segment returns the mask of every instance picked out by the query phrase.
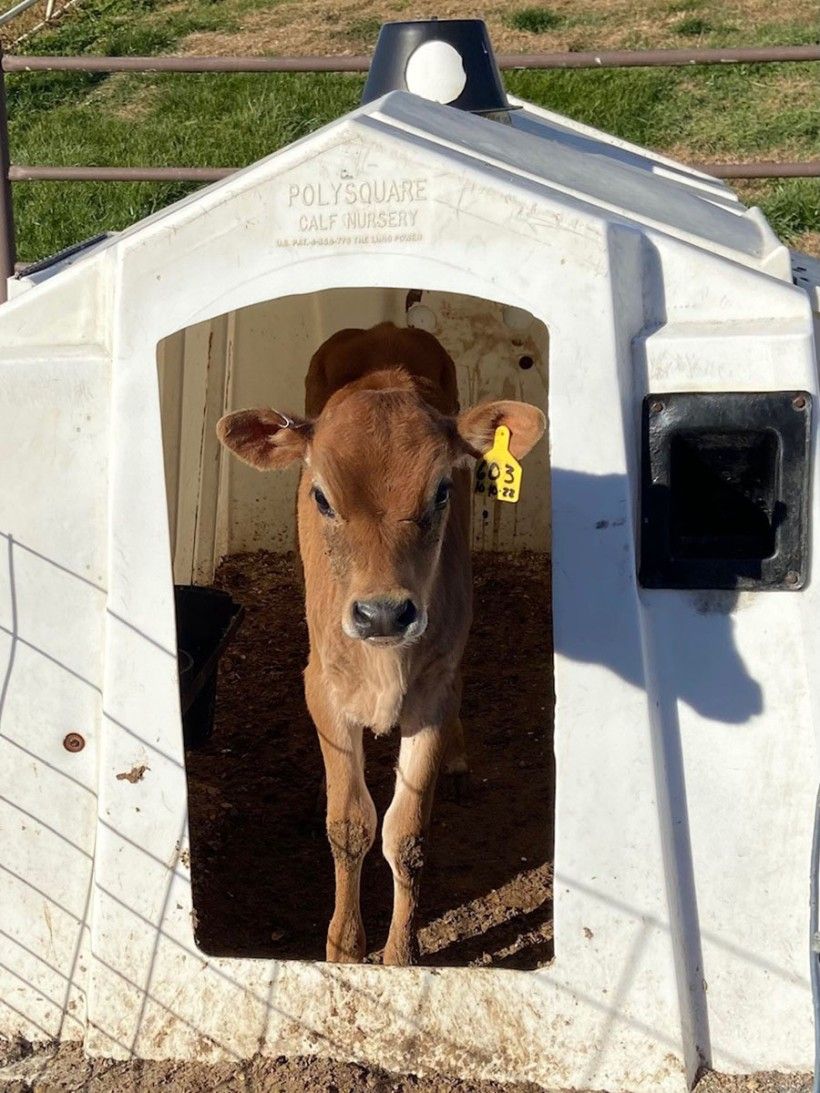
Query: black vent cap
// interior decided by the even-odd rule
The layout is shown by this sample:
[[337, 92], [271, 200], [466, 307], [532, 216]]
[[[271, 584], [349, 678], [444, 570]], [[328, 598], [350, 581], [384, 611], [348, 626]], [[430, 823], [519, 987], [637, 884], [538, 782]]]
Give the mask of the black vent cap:
[[376, 45], [362, 99], [364, 105], [392, 91], [408, 91], [421, 97], [477, 114], [495, 114], [511, 110], [495, 59], [484, 20], [466, 19], [391, 22], [383, 24]]

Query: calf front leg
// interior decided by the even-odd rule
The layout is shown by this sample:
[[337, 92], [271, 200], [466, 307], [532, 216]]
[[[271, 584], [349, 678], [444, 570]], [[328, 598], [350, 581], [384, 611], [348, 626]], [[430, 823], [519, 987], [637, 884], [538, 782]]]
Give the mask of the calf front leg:
[[352, 726], [337, 717], [327, 705], [327, 691], [318, 672], [309, 666], [305, 674], [307, 703], [317, 729], [325, 767], [327, 790], [327, 833], [334, 862], [335, 882], [335, 905], [327, 936], [326, 959], [335, 962], [361, 962], [366, 952], [366, 940], [360, 906], [360, 880], [363, 861], [375, 838], [377, 819], [375, 808], [365, 783], [361, 726]]
[[392, 918], [384, 956], [384, 964], [403, 965], [415, 963], [418, 955], [415, 925], [420, 883], [425, 856], [427, 834], [437, 776], [445, 743], [445, 734], [442, 726], [433, 726], [402, 733], [394, 796], [383, 820], [383, 852], [392, 870], [394, 881], [394, 900]]

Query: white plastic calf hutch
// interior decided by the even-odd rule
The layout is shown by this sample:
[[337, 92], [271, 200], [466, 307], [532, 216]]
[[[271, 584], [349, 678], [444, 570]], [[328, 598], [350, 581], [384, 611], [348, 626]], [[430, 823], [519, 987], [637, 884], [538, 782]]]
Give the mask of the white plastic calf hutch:
[[[82, 1040], [91, 1054], [210, 1058], [319, 1053], [397, 1068], [615, 1090], [684, 1090], [702, 1062], [724, 1071], [811, 1068], [807, 891], [816, 758], [820, 608], [808, 568], [808, 527], [818, 507], [806, 475], [815, 453], [810, 411], [817, 386], [810, 285], [761, 216], [712, 178], [528, 104], [490, 119], [395, 91], [284, 150], [67, 260], [12, 282], [12, 300], [0, 309], [2, 734], [0, 1035]], [[334, 330], [388, 319], [432, 328], [457, 360], [463, 405], [492, 393], [548, 404], [549, 438], [527, 462], [522, 505], [475, 522], [476, 549], [547, 548], [550, 531], [543, 497], [551, 489], [556, 711], [555, 961], [536, 971], [375, 967], [208, 957], [194, 943], [172, 581], [208, 584], [221, 555], [254, 548], [293, 549], [293, 478], [258, 474], [221, 455], [213, 425], [226, 408], [266, 403], [299, 411], [308, 356]], [[84, 739], [83, 750], [66, 750], [70, 733]]]

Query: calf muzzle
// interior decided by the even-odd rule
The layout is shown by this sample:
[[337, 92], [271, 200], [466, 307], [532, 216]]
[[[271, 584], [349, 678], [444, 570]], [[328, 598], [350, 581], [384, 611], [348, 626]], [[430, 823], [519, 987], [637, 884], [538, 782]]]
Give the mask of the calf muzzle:
[[354, 602], [352, 608], [353, 628], [360, 639], [403, 638], [418, 619], [419, 614], [418, 609], [412, 600], [397, 601], [388, 599], [373, 599]]

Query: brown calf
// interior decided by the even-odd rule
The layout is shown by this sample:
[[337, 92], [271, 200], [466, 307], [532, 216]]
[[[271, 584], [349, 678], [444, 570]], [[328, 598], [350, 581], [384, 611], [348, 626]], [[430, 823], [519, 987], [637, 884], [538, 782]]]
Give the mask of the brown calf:
[[336, 961], [360, 961], [366, 952], [359, 893], [362, 862], [376, 836], [377, 816], [364, 779], [363, 728], [382, 735], [398, 724], [401, 734], [395, 794], [382, 822], [383, 851], [394, 876], [394, 908], [383, 960], [387, 964], [411, 964], [416, 956], [415, 917], [426, 834], [439, 766], [449, 750], [451, 769], [466, 769], [459, 715], [461, 692], [460, 664], [471, 621], [472, 601], [469, 537], [470, 464], [491, 446], [498, 424], [510, 427], [512, 453], [520, 460], [545, 432], [545, 415], [533, 406], [513, 401], [488, 402], [458, 414], [454, 362], [430, 334], [385, 323], [368, 330], [345, 330], [331, 337], [313, 356], [306, 382], [306, 418], [294, 418], [264, 407], [225, 415], [218, 424], [219, 439], [242, 460], [265, 471], [301, 460], [304, 468], [298, 492], [299, 547], [304, 569], [310, 654], [305, 676], [306, 701], [319, 735], [327, 779], [327, 829], [335, 865], [336, 903], [327, 938], [327, 958]]

